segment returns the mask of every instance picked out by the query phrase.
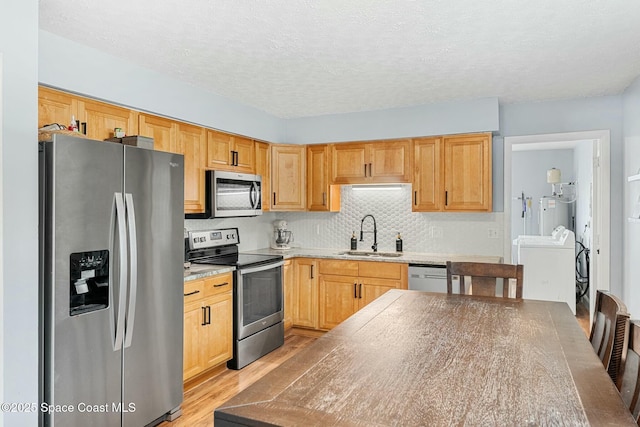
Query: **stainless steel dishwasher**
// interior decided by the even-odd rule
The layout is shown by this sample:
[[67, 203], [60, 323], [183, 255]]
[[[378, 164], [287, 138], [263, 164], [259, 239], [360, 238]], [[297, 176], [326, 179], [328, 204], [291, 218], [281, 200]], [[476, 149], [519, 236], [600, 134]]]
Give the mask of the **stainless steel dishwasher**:
[[[408, 271], [408, 289], [422, 291], [447, 293], [447, 280], [446, 265], [432, 264], [409, 264]], [[451, 278], [456, 280], [457, 283], [457, 277]]]

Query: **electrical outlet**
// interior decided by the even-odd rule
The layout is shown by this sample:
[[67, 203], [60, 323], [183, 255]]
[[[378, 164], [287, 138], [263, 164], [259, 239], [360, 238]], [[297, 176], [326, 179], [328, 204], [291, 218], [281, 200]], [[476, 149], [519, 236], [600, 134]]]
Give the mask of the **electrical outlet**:
[[488, 228], [488, 237], [491, 238], [498, 238], [498, 229], [496, 228]]
[[317, 224], [316, 227], [316, 234], [319, 235], [320, 235], [320, 224]]
[[443, 238], [443, 228], [439, 226], [433, 226], [432, 229], [432, 234], [433, 238]]

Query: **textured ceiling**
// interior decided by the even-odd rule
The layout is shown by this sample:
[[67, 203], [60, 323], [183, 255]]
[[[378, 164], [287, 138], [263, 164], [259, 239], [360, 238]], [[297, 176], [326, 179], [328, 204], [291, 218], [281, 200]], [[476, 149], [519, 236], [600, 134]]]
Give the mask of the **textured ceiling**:
[[640, 1], [636, 0], [423, 0], [272, 0], [266, 1], [210, 0], [171, 1], [167, 0], [40, 0], [40, 28], [117, 56], [204, 89], [284, 118], [384, 109], [444, 101], [496, 97], [503, 103], [586, 97], [621, 93], [640, 73]]

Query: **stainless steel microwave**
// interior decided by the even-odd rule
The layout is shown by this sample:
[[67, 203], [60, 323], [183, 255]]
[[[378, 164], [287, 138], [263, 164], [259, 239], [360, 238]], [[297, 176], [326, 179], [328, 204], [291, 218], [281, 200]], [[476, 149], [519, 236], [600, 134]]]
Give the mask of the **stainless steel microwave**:
[[216, 218], [233, 217], [256, 216], [262, 214], [261, 192], [262, 188], [262, 180], [260, 175], [249, 174], [221, 171], [211, 171], [209, 170], [205, 172], [205, 213], [201, 214], [186, 214], [185, 218], [189, 219], [198, 218]]

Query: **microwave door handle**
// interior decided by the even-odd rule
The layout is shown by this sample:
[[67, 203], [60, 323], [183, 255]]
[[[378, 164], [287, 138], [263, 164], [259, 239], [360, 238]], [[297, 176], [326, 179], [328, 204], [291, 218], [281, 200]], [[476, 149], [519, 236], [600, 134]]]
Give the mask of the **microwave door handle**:
[[255, 209], [254, 188], [255, 183], [252, 183], [251, 188], [249, 192], [249, 196], [250, 206]]
[[253, 209], [257, 209], [259, 205], [260, 201], [260, 195], [258, 191], [258, 188], [257, 183], [253, 182], [252, 185], [251, 193], [253, 197], [252, 198], [252, 205]]

